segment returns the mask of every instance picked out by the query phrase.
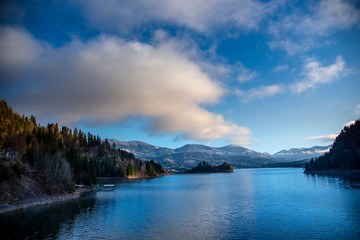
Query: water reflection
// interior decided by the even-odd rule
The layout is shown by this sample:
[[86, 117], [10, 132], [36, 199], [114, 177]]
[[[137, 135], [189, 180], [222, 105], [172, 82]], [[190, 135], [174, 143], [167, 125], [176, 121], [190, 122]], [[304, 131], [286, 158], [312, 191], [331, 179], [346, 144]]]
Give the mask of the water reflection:
[[305, 174], [307, 177], [316, 182], [321, 181], [329, 186], [337, 185], [341, 185], [341, 187], [346, 188], [350, 188], [360, 189], [360, 171], [333, 171], [335, 172], [313, 173], [309, 173]]
[[343, 172], [317, 173], [308, 174], [304, 174], [307, 178], [309, 180], [320, 188], [324, 186], [328, 188], [337, 189], [341, 189], [343, 193], [348, 193], [346, 194], [338, 194], [341, 196], [341, 200], [338, 205], [338, 211], [343, 213], [342, 216], [343, 220], [346, 221], [350, 220], [349, 231], [356, 233], [355, 236], [360, 237], [360, 220], [359, 216], [360, 210], [360, 171], [345, 171]]
[[280, 239], [319, 239], [328, 238], [355, 239], [360, 237], [360, 190], [345, 181], [336, 178], [303, 174], [301, 169], [242, 169], [229, 174], [176, 175], [153, 179], [125, 181], [115, 179], [116, 188], [113, 192], [97, 192], [75, 201], [21, 212], [0, 217], [0, 224], [8, 228], [6, 238], [87, 239]]
[[94, 197], [91, 193], [81, 199], [82, 200], [72, 200], [62, 203], [34, 208], [16, 212], [7, 214], [0, 216], [1, 239], [27, 239], [50, 238], [56, 238], [60, 230], [66, 222], [70, 227], [74, 227], [74, 220], [76, 216], [84, 212], [91, 212], [94, 208], [95, 201]]

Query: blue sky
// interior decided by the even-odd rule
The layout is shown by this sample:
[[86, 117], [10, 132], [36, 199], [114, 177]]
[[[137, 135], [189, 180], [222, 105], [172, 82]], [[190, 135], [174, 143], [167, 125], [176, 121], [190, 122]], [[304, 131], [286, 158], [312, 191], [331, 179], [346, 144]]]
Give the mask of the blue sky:
[[190, 143], [199, 143], [214, 146], [236, 144], [262, 152], [274, 153], [283, 149], [331, 144], [344, 125], [360, 117], [360, 1], [331, 0], [307, 1], [207, 0], [184, 0], [80, 1], [15, 1], [1, 1], [0, 10], [0, 97], [8, 102], [18, 112], [25, 115], [34, 114], [42, 124], [54, 122], [98, 134], [103, 138], [114, 138], [120, 140], [140, 140], [156, 145], [174, 148]]

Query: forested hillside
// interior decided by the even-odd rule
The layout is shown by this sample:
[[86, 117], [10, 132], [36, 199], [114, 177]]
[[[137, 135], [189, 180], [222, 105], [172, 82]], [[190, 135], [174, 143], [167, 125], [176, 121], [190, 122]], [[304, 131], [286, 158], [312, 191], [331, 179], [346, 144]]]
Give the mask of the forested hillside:
[[115, 149], [115, 146], [111, 146], [107, 139], [103, 140], [98, 136], [83, 132], [75, 128], [74, 130], [64, 127], [59, 128], [58, 124], [49, 124], [45, 127], [38, 125], [34, 116], [29, 117], [21, 116], [16, 113], [9, 107], [5, 101], [0, 100], [0, 151], [2, 149], [0, 163], [0, 184], [5, 185], [23, 177], [33, 180], [39, 185], [46, 194], [57, 194], [73, 191], [75, 184], [82, 184], [89, 185], [96, 182], [97, 177], [140, 177], [155, 176], [164, 172], [163, 168], [158, 164], [153, 161], [144, 162], [138, 159], [132, 154], [122, 150]]
[[360, 118], [355, 123], [349, 126], [345, 126], [341, 133], [337, 137], [334, 143], [329, 152], [317, 158], [311, 160], [309, 163], [305, 164], [305, 172], [319, 171], [334, 170], [351, 170], [360, 169]]

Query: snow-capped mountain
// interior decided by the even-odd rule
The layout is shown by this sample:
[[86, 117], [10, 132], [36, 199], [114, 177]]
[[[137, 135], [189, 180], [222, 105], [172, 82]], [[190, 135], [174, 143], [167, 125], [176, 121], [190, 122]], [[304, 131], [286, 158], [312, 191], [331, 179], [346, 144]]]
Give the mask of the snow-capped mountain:
[[116, 147], [133, 153], [137, 157], [143, 159], [153, 159], [159, 162], [166, 167], [186, 168], [195, 166], [198, 162], [207, 161], [212, 164], [221, 164], [226, 161], [236, 167], [259, 167], [270, 162], [276, 162], [277, 159], [272, 155], [265, 153], [260, 153], [240, 146], [230, 145], [218, 148], [197, 144], [188, 144], [179, 148], [173, 149], [156, 146], [140, 141], [131, 141], [127, 142], [110, 139], [110, 144], [115, 143]]
[[159, 157], [164, 155], [169, 154], [175, 153], [173, 149], [162, 147], [155, 146], [141, 141], [120, 141], [113, 139], [108, 140], [111, 144], [115, 143], [116, 147], [129, 152], [134, 153], [137, 158], [144, 159], [150, 159]]
[[317, 157], [329, 151], [331, 145], [327, 146], [316, 146], [309, 148], [292, 148], [289, 150], [283, 150], [278, 152], [274, 154], [274, 156], [288, 160], [300, 160], [309, 159], [313, 157]]
[[266, 153], [261, 153], [236, 145], [229, 145], [222, 147], [212, 147], [199, 144], [188, 144], [178, 148], [174, 149], [156, 146], [140, 141], [119, 141], [114, 139], [110, 139], [109, 142], [115, 144], [117, 148], [131, 152], [138, 158], [146, 160], [153, 159], [161, 164], [165, 167], [172, 168], [190, 168], [203, 161], [207, 161], [211, 164], [222, 164], [223, 162], [227, 162], [233, 166], [238, 168], [249, 167], [259, 167], [268, 166], [273, 163], [297, 161], [319, 156], [325, 153], [331, 146], [317, 146], [310, 148], [293, 148], [289, 150], [283, 150], [273, 155]]

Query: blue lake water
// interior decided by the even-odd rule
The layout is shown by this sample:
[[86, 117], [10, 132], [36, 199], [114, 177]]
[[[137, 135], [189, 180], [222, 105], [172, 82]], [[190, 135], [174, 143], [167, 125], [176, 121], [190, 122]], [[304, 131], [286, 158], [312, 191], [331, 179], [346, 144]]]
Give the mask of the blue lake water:
[[360, 239], [360, 190], [359, 183], [350, 179], [304, 174], [301, 169], [240, 169], [231, 174], [214, 174], [172, 175], [154, 179], [136, 180], [113, 180], [117, 187], [113, 192], [93, 192], [79, 199], [49, 206], [45, 206], [0, 216], [1, 234], [6, 238], [45, 239]]

